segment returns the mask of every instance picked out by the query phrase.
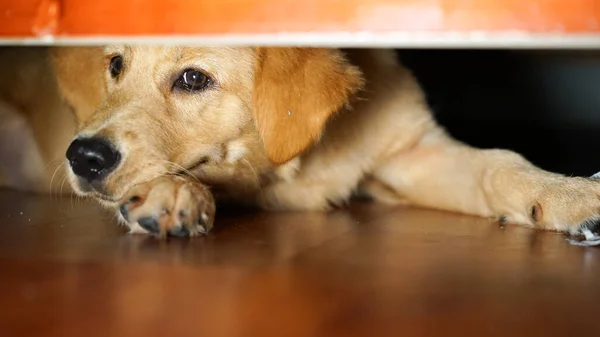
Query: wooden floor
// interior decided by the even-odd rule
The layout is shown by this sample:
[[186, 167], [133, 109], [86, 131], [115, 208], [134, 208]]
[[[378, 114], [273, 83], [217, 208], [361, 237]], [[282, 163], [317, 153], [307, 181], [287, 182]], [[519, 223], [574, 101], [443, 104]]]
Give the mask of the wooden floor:
[[0, 192], [0, 336], [74, 336], [81, 337], [104, 336], [248, 336], [267, 337], [324, 336], [593, 336], [598, 334], [596, 304], [600, 297], [600, 249], [570, 246], [563, 235], [498, 224], [482, 219], [431, 211], [362, 204], [328, 214], [284, 214], [219, 212], [216, 230], [207, 237], [191, 240], [179, 239], [161, 242], [149, 237], [129, 235], [95, 205], [76, 200], [36, 197], [7, 192]]

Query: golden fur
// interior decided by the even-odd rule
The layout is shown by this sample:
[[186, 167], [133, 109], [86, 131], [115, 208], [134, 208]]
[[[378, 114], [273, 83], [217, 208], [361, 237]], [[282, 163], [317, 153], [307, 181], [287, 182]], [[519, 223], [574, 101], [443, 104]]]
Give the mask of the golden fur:
[[[283, 48], [248, 48], [157, 46], [112, 46], [105, 47], [38, 49], [8, 49], [1, 52], [3, 69], [0, 86], [2, 120], [18, 124], [23, 138], [34, 137], [35, 142], [12, 144], [33, 163], [64, 162], [64, 152], [73, 136], [103, 136], [118, 148], [123, 158], [118, 167], [103, 180], [101, 186], [88, 187], [66, 167], [70, 184], [77, 194], [96, 198], [105, 206], [119, 210], [122, 221], [138, 232], [146, 232], [153, 226], [139, 226], [151, 219], [157, 234], [177, 233], [194, 234], [211, 229], [215, 210], [212, 193], [220, 200], [232, 200], [274, 210], [324, 210], [347, 201], [353, 193], [365, 193], [382, 202], [404, 203], [500, 219], [517, 224], [575, 233], [600, 219], [600, 182], [594, 179], [567, 177], [541, 170], [511, 151], [474, 149], [451, 138], [434, 122], [419, 86], [408, 70], [398, 63], [392, 51]], [[61, 188], [48, 169], [4, 163], [2, 184], [17, 188], [44, 191]], [[172, 89], [174, 80], [187, 68], [199, 69], [211, 78], [213, 86], [198, 93]], [[124, 71], [116, 80], [108, 74], [108, 61], [117, 54], [124, 59]], [[4, 127], [4, 145], [11, 131], [19, 129]], [[26, 172], [19, 178], [5, 172]]]

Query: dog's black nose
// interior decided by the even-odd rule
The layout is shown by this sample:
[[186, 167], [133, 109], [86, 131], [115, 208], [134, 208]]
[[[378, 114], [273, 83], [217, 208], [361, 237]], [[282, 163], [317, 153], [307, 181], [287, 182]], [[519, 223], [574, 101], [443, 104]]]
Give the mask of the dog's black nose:
[[83, 138], [74, 140], [70, 145], [67, 151], [66, 156], [74, 173], [78, 176], [85, 179], [90, 182], [102, 179], [117, 167], [121, 158], [121, 154], [108, 142], [101, 138]]

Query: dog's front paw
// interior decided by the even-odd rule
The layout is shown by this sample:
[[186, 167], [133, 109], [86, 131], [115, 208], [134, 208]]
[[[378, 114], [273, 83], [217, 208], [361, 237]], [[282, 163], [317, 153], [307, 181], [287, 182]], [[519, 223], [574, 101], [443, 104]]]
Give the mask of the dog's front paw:
[[215, 214], [215, 203], [211, 193], [207, 187], [186, 177], [172, 176], [164, 176], [135, 186], [125, 195], [120, 204], [119, 210], [133, 232], [137, 231], [148, 232], [163, 238], [167, 236], [192, 236], [207, 232], [212, 228]]
[[580, 236], [590, 243], [597, 240], [600, 231], [600, 180], [592, 178], [565, 178], [560, 180], [549, 183], [545, 186], [533, 204], [529, 206], [528, 213], [531, 222], [537, 227], [561, 231]]
[[581, 234], [579, 238], [569, 238], [568, 241], [572, 244], [578, 246], [600, 246], [600, 235], [598, 232], [598, 223], [594, 222], [583, 226], [579, 230]]

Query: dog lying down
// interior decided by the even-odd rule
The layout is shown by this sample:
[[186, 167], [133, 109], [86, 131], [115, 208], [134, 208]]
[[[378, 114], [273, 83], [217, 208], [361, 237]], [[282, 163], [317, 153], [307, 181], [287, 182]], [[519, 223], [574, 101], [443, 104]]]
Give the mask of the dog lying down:
[[[588, 235], [587, 244], [595, 244], [594, 233], [600, 221], [600, 180], [590, 178], [568, 177], [542, 170], [514, 152], [497, 149], [477, 149], [452, 139], [434, 121], [420, 88], [408, 70], [399, 64], [393, 51], [286, 48], [244, 48], [160, 46], [111, 46], [107, 47], [59, 47], [51, 49], [14, 48], [1, 51], [3, 74], [0, 85], [2, 119], [13, 124], [4, 128], [2, 144], [12, 144], [18, 133], [18, 150], [13, 144], [3, 156], [2, 185], [41, 192], [59, 189], [61, 179], [52, 179], [65, 173], [74, 192], [116, 211], [120, 220], [135, 233], [150, 233], [159, 236], [192, 236], [210, 231], [215, 219], [215, 201], [257, 205], [268, 210], [296, 210], [323, 211], [344, 203], [357, 192], [380, 202], [408, 204], [481, 216], [541, 229]], [[65, 163], [57, 171], [45, 169], [52, 160]]]

